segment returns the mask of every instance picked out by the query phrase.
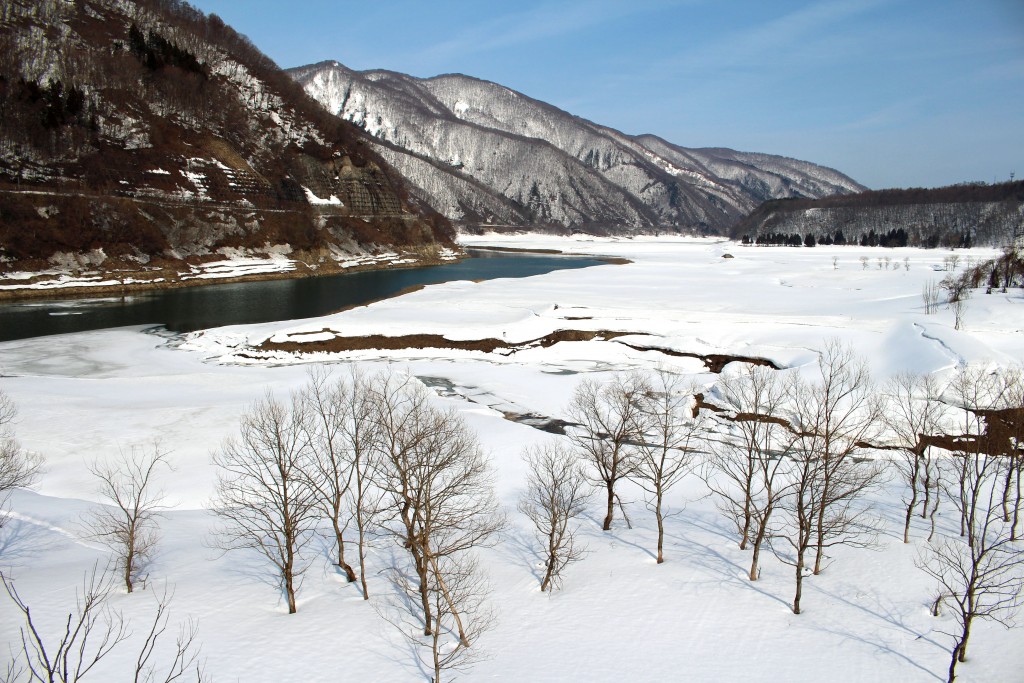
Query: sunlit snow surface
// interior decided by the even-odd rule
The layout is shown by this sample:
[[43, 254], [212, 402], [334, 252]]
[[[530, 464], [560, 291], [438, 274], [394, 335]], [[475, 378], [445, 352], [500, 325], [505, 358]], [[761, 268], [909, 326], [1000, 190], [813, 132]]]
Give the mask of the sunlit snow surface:
[[[299, 613], [288, 616], [265, 563], [243, 552], [221, 553], [210, 546], [211, 518], [203, 509], [214, 492], [210, 453], [235, 430], [245, 407], [268, 391], [281, 395], [304, 384], [309, 357], [297, 364], [282, 356], [258, 366], [238, 352], [269, 339], [318, 339], [339, 335], [432, 333], [458, 339], [532, 340], [559, 329], [630, 331], [629, 343], [697, 353], [727, 353], [770, 358], [783, 367], [807, 367], [826, 338], [839, 337], [869, 359], [877, 380], [907, 369], [946, 375], [963, 363], [1009, 364], [1024, 359], [1024, 301], [1019, 290], [1008, 295], [974, 293], [959, 332], [946, 308], [925, 316], [920, 292], [926, 280], [941, 280], [944, 251], [843, 248], [753, 248], [725, 242], [650, 238], [623, 241], [483, 236], [465, 243], [544, 248], [629, 258], [633, 263], [557, 272], [525, 279], [448, 283], [324, 318], [208, 330], [175, 342], [131, 328], [0, 343], [0, 386], [21, 409], [15, 432], [24, 446], [46, 456], [46, 472], [33, 490], [14, 493], [12, 518], [0, 533], [0, 565], [13, 576], [36, 617], [54, 626], [64, 617], [85, 570], [108, 556], [99, 545], [84, 539], [80, 520], [97, 496], [88, 465], [157, 438], [175, 466], [161, 478], [171, 508], [161, 522], [163, 538], [144, 592], [117, 596], [114, 605], [140, 620], [152, 608], [153, 586], [173, 585], [172, 621], [197, 617], [209, 674], [217, 681], [424, 681], [404, 640], [334, 570], [325, 554], [314, 555], [299, 594]], [[694, 476], [672, 491], [664, 566], [653, 563], [654, 522], [637, 490], [624, 491], [635, 528], [602, 533], [597, 500], [581, 531], [589, 555], [566, 571], [563, 590], [549, 597], [538, 591], [537, 566], [525, 520], [514, 508], [525, 477], [519, 454], [525, 445], [561, 438], [502, 418], [505, 411], [560, 417], [575, 385], [584, 376], [603, 378], [615, 370], [665, 365], [709, 385], [717, 379], [698, 360], [632, 349], [615, 340], [563, 343], [507, 355], [430, 349], [356, 354], [330, 359], [342, 371], [355, 359], [368, 372], [388, 367], [426, 379], [439, 392], [438, 403], [461, 410], [493, 460], [499, 494], [512, 523], [498, 545], [482, 552], [500, 622], [475, 645], [490, 655], [461, 680], [943, 681], [952, 622], [927, 613], [934, 586], [913, 564], [924, 530], [916, 526], [911, 546], [899, 542], [899, 486], [894, 481], [875, 497], [887, 521], [878, 551], [838, 549], [826, 572], [805, 582], [804, 615], [791, 615], [792, 569], [769, 555], [762, 558], [762, 581], [745, 580], [750, 555], [737, 548], [734, 531]], [[972, 634], [970, 660], [958, 669], [959, 681], [1014, 681], [1024, 668], [1021, 632], [979, 623]], [[383, 538], [372, 551], [369, 584], [374, 603], [391, 592], [382, 570], [405, 551]], [[134, 650], [128, 646], [106, 661], [96, 680], [123, 680]], [[15, 645], [18, 631], [12, 608], [0, 608], [0, 639]], [[962, 264], [990, 253], [960, 252]], [[947, 530], [954, 524], [949, 513], [939, 522]]]

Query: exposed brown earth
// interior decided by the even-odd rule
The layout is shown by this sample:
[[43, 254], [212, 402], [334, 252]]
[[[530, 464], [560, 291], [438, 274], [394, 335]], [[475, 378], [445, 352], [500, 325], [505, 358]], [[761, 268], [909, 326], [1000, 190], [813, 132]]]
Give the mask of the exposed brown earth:
[[[264, 351], [278, 351], [295, 354], [310, 353], [340, 353], [371, 350], [446, 349], [472, 351], [487, 353], [501, 352], [512, 353], [532, 348], [547, 348], [561, 342], [574, 341], [607, 341], [637, 333], [624, 331], [558, 330], [542, 337], [517, 343], [511, 343], [494, 338], [466, 340], [452, 340], [438, 334], [420, 334], [393, 336], [378, 335], [358, 336], [336, 336], [330, 339], [305, 342], [276, 342], [266, 341], [255, 348]], [[695, 358], [702, 361], [711, 373], [719, 373], [729, 362], [745, 362], [780, 369], [769, 359], [721, 354], [699, 354], [655, 347], [644, 347], [617, 341], [635, 350], [660, 352], [670, 356]], [[326, 329], [301, 334], [318, 334], [332, 331]]]
[[[1024, 440], [1024, 408], [994, 410], [978, 410], [977, 414], [985, 418], [985, 428], [981, 435], [948, 435], [944, 434], [920, 435], [915, 449], [920, 453], [927, 447], [936, 447], [953, 453], [968, 454], [984, 454], [1000, 456], [1010, 456], [1016, 448], [1019, 457]], [[731, 421], [756, 421], [781, 425], [792, 433], [797, 432], [789, 421], [775, 416], [741, 412], [734, 415], [727, 414], [727, 410], [706, 401], [703, 392], [694, 395], [696, 400], [692, 416], [696, 418], [701, 410], [706, 410]], [[881, 445], [868, 442], [860, 442], [855, 445], [860, 448], [880, 450], [901, 450], [897, 447]]]
[[[494, 338], [471, 340], [452, 340], [438, 334], [421, 334], [394, 336], [376, 335], [353, 337], [337, 336], [328, 340], [305, 342], [265, 342], [256, 348], [261, 350], [294, 353], [338, 353], [369, 350], [398, 350], [434, 348], [485, 352], [505, 351], [514, 352], [537, 347], [546, 348], [563, 341], [580, 341], [607, 340], [633, 333], [627, 332], [600, 331], [559, 330], [540, 338], [518, 343], [510, 343]], [[325, 328], [322, 332], [331, 332]]]
[[643, 346], [621, 342], [620, 343], [639, 351], [656, 351], [672, 357], [687, 357], [701, 360], [708, 368], [710, 372], [717, 374], [721, 372], [728, 363], [735, 362], [741, 362], [756, 365], [769, 367], [776, 370], [781, 368], [770, 360], [762, 358], [725, 354], [699, 354], [691, 352], [686, 352], [654, 346]]

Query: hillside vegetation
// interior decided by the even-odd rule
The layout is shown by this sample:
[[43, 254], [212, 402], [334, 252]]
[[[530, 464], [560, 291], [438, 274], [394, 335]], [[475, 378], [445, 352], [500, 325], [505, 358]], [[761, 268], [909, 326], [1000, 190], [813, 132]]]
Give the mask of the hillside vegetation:
[[201, 258], [224, 248], [257, 251], [276, 244], [320, 258], [363, 251], [381, 245], [416, 245], [451, 241], [453, 234], [447, 220], [408, 196], [401, 177], [367, 146], [360, 131], [325, 111], [258, 49], [214, 15], [207, 16], [179, 0], [31, 0], [0, 4], [0, 259], [10, 267], [36, 271], [57, 260], [140, 267], [153, 262]]
[[1024, 233], [1024, 181], [995, 184], [965, 184], [933, 189], [895, 189], [871, 191], [815, 199], [790, 199], [767, 201], [733, 228], [731, 235], [754, 242], [774, 244], [780, 243], [779, 236], [798, 236], [805, 244], [809, 235], [818, 243], [857, 244], [864, 246], [907, 246], [934, 247], [1004, 246]]

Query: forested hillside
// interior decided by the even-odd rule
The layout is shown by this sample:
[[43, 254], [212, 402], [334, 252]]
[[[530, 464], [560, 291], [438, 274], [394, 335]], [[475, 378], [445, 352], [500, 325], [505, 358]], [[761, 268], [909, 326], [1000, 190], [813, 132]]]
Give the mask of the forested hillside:
[[452, 240], [451, 227], [443, 217], [408, 196], [402, 178], [368, 147], [358, 129], [325, 111], [258, 49], [214, 15], [206, 16], [180, 0], [9, 0], [0, 6], [0, 261], [37, 271], [51, 261], [134, 265], [201, 257], [226, 248], [256, 253], [274, 246], [326, 261], [380, 245], [415, 245]]
[[931, 247], [1003, 246], [1024, 234], [1024, 181], [996, 184], [965, 184], [933, 189], [891, 189], [828, 197], [816, 200], [794, 199], [768, 201], [733, 228], [732, 236], [761, 244], [823, 243], [858, 244], [865, 246], [912, 246]]

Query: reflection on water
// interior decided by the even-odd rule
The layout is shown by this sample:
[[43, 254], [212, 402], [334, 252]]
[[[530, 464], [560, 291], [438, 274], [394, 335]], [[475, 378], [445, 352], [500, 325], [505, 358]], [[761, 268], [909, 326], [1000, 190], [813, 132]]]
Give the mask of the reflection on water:
[[459, 280], [479, 280], [528, 277], [561, 269], [581, 268], [601, 264], [599, 260], [588, 258], [472, 251], [472, 257], [458, 263], [418, 268], [371, 271], [317, 277], [210, 285], [136, 293], [128, 297], [26, 302], [0, 305], [0, 341], [132, 325], [162, 325], [176, 333], [226, 325], [255, 323], [313, 317], [392, 296], [410, 287]]

